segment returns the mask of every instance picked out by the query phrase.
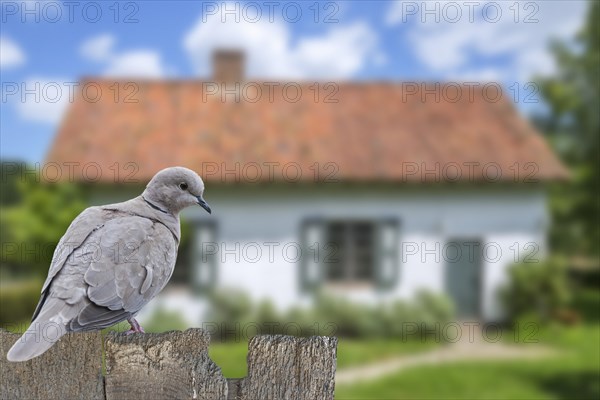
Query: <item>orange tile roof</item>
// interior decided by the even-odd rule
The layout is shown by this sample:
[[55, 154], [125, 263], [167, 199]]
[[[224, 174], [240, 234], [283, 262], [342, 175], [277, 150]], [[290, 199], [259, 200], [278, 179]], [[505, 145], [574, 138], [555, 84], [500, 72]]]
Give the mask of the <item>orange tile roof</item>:
[[[157, 171], [168, 166], [181, 165], [198, 171], [207, 180], [233, 182], [276, 180], [318, 180], [387, 181], [517, 181], [561, 179], [567, 177], [567, 172], [543, 138], [517, 111], [505, 93], [499, 101], [493, 89], [482, 90], [464, 85], [389, 83], [338, 83], [328, 86], [311, 82], [273, 85], [267, 82], [242, 84], [241, 101], [235, 102], [234, 94], [214, 93], [214, 83], [198, 81], [116, 81], [95, 79], [81, 81], [81, 90], [65, 116], [46, 161], [57, 163], [75, 162], [82, 166], [92, 162], [101, 167], [103, 180], [114, 180], [115, 167], [120, 169], [119, 180], [124, 180], [130, 172], [136, 179], [147, 180]], [[327, 94], [336, 103], [324, 101]], [[462, 97], [456, 100], [459, 89]]]

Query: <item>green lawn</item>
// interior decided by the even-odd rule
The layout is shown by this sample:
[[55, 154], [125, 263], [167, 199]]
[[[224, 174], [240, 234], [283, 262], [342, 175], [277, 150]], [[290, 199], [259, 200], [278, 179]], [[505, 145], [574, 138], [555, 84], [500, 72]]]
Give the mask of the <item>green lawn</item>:
[[600, 324], [596, 323], [569, 328], [562, 327], [547, 328], [539, 332], [540, 341], [561, 351], [559, 356], [532, 361], [510, 361], [466, 362], [435, 366], [421, 367], [404, 371], [373, 382], [336, 387], [336, 399], [540, 399], [600, 399]]
[[211, 343], [209, 347], [209, 356], [221, 369], [224, 376], [228, 378], [240, 378], [245, 376], [247, 372], [246, 359], [248, 342], [240, 342], [236, 343], [232, 342], [226, 343]]
[[[424, 351], [440, 345], [438, 343], [430, 342], [410, 341], [404, 342], [397, 340], [387, 339], [357, 340], [340, 338], [339, 340], [337, 353], [338, 357], [337, 364], [337, 368], [343, 368], [348, 366], [357, 365], [409, 353]], [[247, 372], [246, 364], [247, 346], [247, 342], [235, 343], [211, 343], [209, 350], [210, 358], [221, 368], [225, 377], [230, 378], [236, 378], [245, 376]]]
[[340, 369], [347, 367], [383, 360], [405, 354], [415, 353], [429, 350], [441, 345], [441, 343], [437, 343], [433, 341], [423, 342], [418, 340], [404, 341], [393, 339], [366, 339], [358, 340], [339, 338], [337, 354], [337, 368]]

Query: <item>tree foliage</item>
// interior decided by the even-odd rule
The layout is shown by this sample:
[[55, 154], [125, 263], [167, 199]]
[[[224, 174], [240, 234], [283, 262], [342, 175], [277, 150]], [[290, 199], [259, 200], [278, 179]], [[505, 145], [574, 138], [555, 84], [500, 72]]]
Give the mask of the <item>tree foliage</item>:
[[11, 201], [3, 204], [0, 220], [2, 259], [1, 266], [5, 273], [8, 268], [12, 275], [31, 276], [38, 275], [42, 277], [46, 275], [55, 247], [73, 219], [85, 208], [84, 196], [81, 189], [77, 185], [70, 183], [44, 183], [37, 177], [27, 177], [17, 176], [9, 181], [3, 179], [3, 190], [9, 189], [14, 191], [10, 197]]
[[551, 239], [554, 249], [564, 254], [587, 258], [598, 256], [600, 239], [599, 228], [600, 224], [599, 179], [600, 103], [600, 31], [600, 2], [590, 2], [586, 23], [572, 43], [553, 43], [553, 52], [559, 68], [555, 76], [539, 80], [541, 93], [549, 109], [547, 115], [538, 117], [538, 123], [571, 171], [571, 182], [554, 185], [551, 189], [551, 205], [554, 221]]

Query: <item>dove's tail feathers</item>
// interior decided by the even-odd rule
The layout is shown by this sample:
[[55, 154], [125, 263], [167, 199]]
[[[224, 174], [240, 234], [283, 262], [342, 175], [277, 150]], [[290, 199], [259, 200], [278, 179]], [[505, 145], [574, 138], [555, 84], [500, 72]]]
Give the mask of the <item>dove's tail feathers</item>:
[[72, 313], [72, 307], [57, 299], [50, 299], [43, 307], [41, 311], [28, 328], [7, 353], [7, 357], [8, 361], [17, 362], [26, 361], [41, 355], [51, 347], [64, 335], [68, 332], [67, 327], [62, 321], [68, 320], [67, 314]]
[[67, 331], [64, 325], [49, 321], [47, 322], [38, 322], [36, 319], [27, 330], [12, 347], [7, 354], [8, 361], [17, 362], [26, 361], [41, 355], [57, 342]]

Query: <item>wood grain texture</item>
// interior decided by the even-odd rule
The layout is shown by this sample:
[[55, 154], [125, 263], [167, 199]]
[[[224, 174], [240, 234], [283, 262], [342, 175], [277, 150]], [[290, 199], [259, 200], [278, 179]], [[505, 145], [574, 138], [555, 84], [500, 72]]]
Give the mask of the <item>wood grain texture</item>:
[[15, 363], [6, 361], [6, 354], [12, 345], [19, 339], [20, 335], [0, 330], [0, 399], [104, 399], [104, 389], [102, 373], [102, 340], [99, 332], [85, 333], [74, 333], [65, 335], [52, 348], [42, 355], [29, 361]]
[[21, 363], [11, 363], [6, 360], [6, 352], [20, 336], [0, 330], [0, 399], [128, 399], [136, 398], [153, 399], [257, 400], [324, 400], [333, 399], [336, 364], [337, 339], [332, 337], [299, 338], [288, 336], [271, 335], [254, 337], [249, 343], [248, 364], [248, 376], [241, 379], [224, 379], [220, 369], [208, 356], [209, 332], [199, 329], [190, 329], [184, 332], [175, 331], [159, 334], [135, 334], [109, 333], [104, 343], [106, 375], [102, 377], [102, 339], [99, 332], [67, 334], [43, 356]]
[[305, 338], [266, 335], [254, 337], [249, 344], [248, 363], [248, 376], [240, 381], [236, 400], [249, 400], [259, 399], [322, 400], [333, 399], [334, 395], [337, 346], [337, 338], [316, 336]]
[[208, 358], [209, 333], [199, 329], [189, 329], [184, 332], [175, 331], [159, 334], [136, 334], [130, 335], [110, 333], [105, 342], [106, 366], [105, 388], [107, 400], [139, 398], [166, 399], [188, 399], [225, 400], [227, 396], [227, 380], [222, 376], [220, 368]]

